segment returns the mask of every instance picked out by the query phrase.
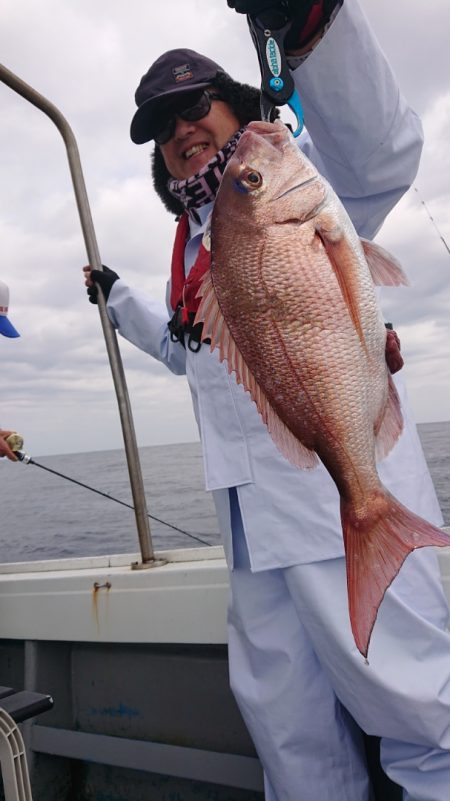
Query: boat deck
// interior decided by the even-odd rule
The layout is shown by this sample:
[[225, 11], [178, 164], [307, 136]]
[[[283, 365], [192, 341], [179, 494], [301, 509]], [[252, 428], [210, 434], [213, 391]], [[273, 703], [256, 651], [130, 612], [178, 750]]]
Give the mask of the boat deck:
[[[135, 570], [129, 566], [139, 558], [137, 554], [0, 565], [0, 684], [50, 694], [55, 702], [53, 709], [22, 725], [28, 751], [35, 801], [168, 801], [263, 801], [262, 772], [254, 748], [231, 693], [228, 681], [226, 615], [228, 588], [227, 568], [221, 546], [162, 552], [155, 555], [166, 564], [151, 569]], [[450, 548], [438, 549], [444, 585], [450, 600]]]

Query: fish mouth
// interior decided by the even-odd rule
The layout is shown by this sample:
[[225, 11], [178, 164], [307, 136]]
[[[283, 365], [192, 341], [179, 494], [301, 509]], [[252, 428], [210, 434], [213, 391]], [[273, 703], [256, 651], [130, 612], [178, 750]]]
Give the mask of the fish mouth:
[[290, 139], [290, 135], [288, 129], [281, 123], [279, 124], [262, 121], [252, 121], [246, 127], [240, 139], [236, 152], [243, 154], [257, 142], [273, 148], [279, 153], [281, 152], [283, 147]]
[[290, 135], [286, 126], [279, 120], [272, 122], [261, 120], [255, 120], [248, 123], [245, 130], [258, 135], [265, 136], [269, 135], [273, 136], [277, 135], [281, 138], [285, 138], [289, 139]]

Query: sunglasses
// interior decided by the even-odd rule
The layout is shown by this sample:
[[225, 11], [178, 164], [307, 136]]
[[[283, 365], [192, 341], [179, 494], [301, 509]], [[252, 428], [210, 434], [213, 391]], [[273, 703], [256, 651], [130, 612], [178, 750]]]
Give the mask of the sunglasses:
[[176, 123], [176, 117], [180, 117], [183, 121], [197, 121], [207, 116], [211, 108], [212, 100], [222, 100], [223, 98], [218, 94], [205, 90], [201, 94], [195, 101], [186, 107], [173, 108], [170, 112], [165, 112], [171, 116], [166, 116], [165, 120], [161, 122], [153, 138], [158, 145], [162, 145], [168, 142], [174, 135]]

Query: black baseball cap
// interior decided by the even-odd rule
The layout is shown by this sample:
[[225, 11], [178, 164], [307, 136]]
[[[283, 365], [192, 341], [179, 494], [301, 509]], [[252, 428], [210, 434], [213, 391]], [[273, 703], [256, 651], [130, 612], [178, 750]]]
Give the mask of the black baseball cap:
[[168, 102], [175, 95], [208, 87], [219, 72], [224, 72], [223, 68], [210, 59], [192, 50], [186, 49], [174, 49], [164, 53], [153, 63], [146, 74], [142, 77], [135, 94], [135, 100], [138, 108], [131, 122], [130, 136], [134, 143], [141, 144], [152, 140], [158, 128], [158, 113]]

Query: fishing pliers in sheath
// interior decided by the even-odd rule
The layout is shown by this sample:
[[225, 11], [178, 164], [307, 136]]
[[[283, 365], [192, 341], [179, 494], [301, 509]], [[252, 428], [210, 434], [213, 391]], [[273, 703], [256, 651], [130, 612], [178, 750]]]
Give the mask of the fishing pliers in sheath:
[[261, 75], [261, 92], [260, 103], [262, 120], [270, 121], [273, 108], [286, 104], [290, 107], [296, 118], [297, 126], [293, 133], [297, 137], [302, 131], [304, 123], [303, 108], [290, 71], [284, 49], [284, 39], [291, 26], [291, 16], [284, 12], [283, 4], [271, 9], [267, 9], [255, 16], [247, 15], [247, 19], [252, 38], [257, 52]]

